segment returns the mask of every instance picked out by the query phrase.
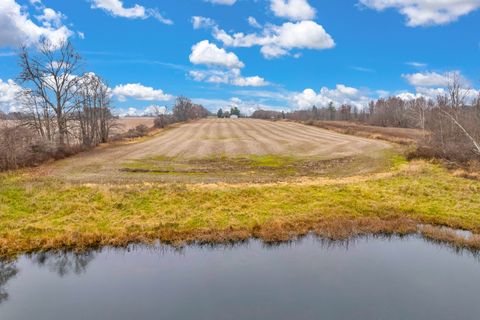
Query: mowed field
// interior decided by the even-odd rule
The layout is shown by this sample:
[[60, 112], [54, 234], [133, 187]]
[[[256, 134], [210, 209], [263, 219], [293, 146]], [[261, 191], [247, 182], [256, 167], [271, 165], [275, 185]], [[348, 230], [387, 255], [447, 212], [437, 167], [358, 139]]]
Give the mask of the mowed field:
[[388, 148], [387, 143], [345, 135], [300, 124], [288, 122], [274, 122], [251, 119], [206, 119], [195, 122], [184, 124], [155, 137], [148, 141], [126, 148], [119, 149], [118, 152], [124, 152], [125, 156], [132, 156], [130, 152], [134, 150], [135, 154], [133, 156], [138, 157], [153, 155], [160, 155], [172, 157], [199, 158], [218, 155], [264, 155], [268, 154], [306, 156], [321, 156], [327, 158], [350, 156], [365, 152]]
[[[317, 175], [325, 173], [325, 166], [332, 168], [343, 163], [352, 163], [353, 159], [362, 158], [383, 158], [383, 153], [391, 148], [389, 143], [341, 134], [326, 130], [290, 122], [277, 122], [249, 119], [205, 119], [193, 122], [177, 125], [142, 140], [124, 144], [102, 147], [50, 165], [48, 172], [56, 176], [60, 175], [65, 179], [86, 181], [127, 179], [181, 181], [187, 180], [208, 181], [239, 175], [245, 180], [255, 177], [255, 173], [266, 173], [268, 177], [279, 176]], [[367, 163], [369, 168], [375, 168], [374, 163], [362, 160], [363, 164]]]

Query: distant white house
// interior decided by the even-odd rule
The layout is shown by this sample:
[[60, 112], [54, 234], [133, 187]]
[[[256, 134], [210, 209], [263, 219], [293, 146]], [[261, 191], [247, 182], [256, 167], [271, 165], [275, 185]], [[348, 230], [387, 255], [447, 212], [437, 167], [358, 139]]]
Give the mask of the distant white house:
[[231, 115], [230, 118], [233, 119], [237, 119], [240, 118], [236, 115]]

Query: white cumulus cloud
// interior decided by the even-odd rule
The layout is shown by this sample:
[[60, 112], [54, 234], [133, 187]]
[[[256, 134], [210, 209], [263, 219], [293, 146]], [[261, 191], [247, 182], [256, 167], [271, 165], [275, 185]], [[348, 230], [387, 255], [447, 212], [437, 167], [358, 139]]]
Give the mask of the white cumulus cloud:
[[292, 100], [294, 107], [302, 109], [307, 109], [313, 106], [322, 107], [326, 107], [329, 103], [333, 103], [335, 107], [343, 104], [347, 104], [361, 108], [367, 106], [369, 102], [372, 98], [357, 88], [349, 87], [342, 84], [337, 84], [335, 88], [331, 89], [327, 87], [322, 87], [318, 93], [316, 91], [310, 88], [306, 89], [302, 92], [294, 94], [291, 100]]
[[314, 18], [316, 14], [316, 10], [309, 4], [307, 0], [271, 0], [270, 7], [272, 11], [276, 16], [293, 20], [310, 20]]
[[11, 111], [18, 111], [20, 107], [18, 103], [17, 96], [21, 90], [20, 86], [17, 85], [14, 80], [9, 79], [6, 81], [0, 80], [0, 110], [8, 112]]
[[256, 87], [263, 86], [267, 85], [267, 82], [262, 77], [256, 76], [253, 76], [249, 77], [238, 77], [234, 79], [232, 83], [237, 86], [251, 86]]
[[406, 64], [412, 67], [419, 68], [423, 68], [427, 67], [427, 64], [422, 62], [412, 61], [408, 62], [406, 62]]
[[269, 85], [270, 84], [263, 78], [259, 76], [242, 77], [240, 69], [236, 68], [230, 70], [217, 70], [213, 69], [207, 70], [193, 70], [189, 72], [190, 77], [195, 81], [211, 83], [222, 84], [229, 84], [234, 86], [245, 87], [260, 87]]
[[128, 8], [125, 8], [123, 2], [119, 0], [92, 0], [92, 8], [98, 9], [102, 9], [106, 11], [115, 16], [123, 17], [128, 18], [146, 18], [146, 10], [143, 6], [136, 4], [132, 7]]
[[191, 63], [196, 64], [201, 64], [211, 66], [218, 66], [230, 68], [243, 68], [244, 64], [238, 57], [235, 53], [229, 52], [222, 48], [218, 48], [215, 44], [211, 43], [207, 40], [203, 40], [192, 46], [191, 51], [189, 58]]
[[145, 86], [139, 83], [131, 83], [118, 85], [112, 90], [112, 95], [117, 97], [118, 101], [126, 101], [127, 98], [146, 101], [167, 101], [172, 99], [173, 97], [172, 95], [164, 93], [162, 89], [155, 89], [151, 87]]
[[439, 96], [443, 96], [448, 94], [448, 87], [454, 80], [459, 82], [461, 95], [465, 96], [466, 101], [469, 103], [479, 96], [480, 92], [479, 90], [470, 87], [471, 85], [470, 81], [462, 75], [460, 71], [450, 71], [445, 73], [429, 72], [422, 72], [411, 74], [403, 74], [402, 77], [406, 79], [410, 85], [415, 86], [415, 93], [407, 92], [400, 92], [397, 96], [405, 100], [409, 100], [421, 97], [434, 100]]
[[325, 30], [322, 26], [313, 21], [308, 20], [293, 23], [287, 22], [279, 26], [275, 25], [267, 25], [261, 33], [246, 34], [242, 33], [238, 33], [230, 34], [223, 30], [217, 27], [214, 28], [214, 37], [218, 40], [222, 42], [227, 46], [238, 47], [245, 47], [260, 46], [262, 54], [267, 58], [274, 58], [289, 54], [289, 51], [293, 49], [313, 49], [320, 50], [333, 48], [335, 43], [331, 36]]
[[412, 27], [434, 25], [440, 25], [449, 23], [456, 20], [460, 17], [480, 8], [480, 0], [360, 0], [360, 3], [370, 8], [380, 11], [391, 8], [397, 9], [402, 15], [406, 16], [407, 20], [407, 25]]
[[65, 17], [63, 14], [52, 9], [43, 7], [39, 8], [35, 7], [35, 10], [42, 10], [41, 14], [36, 17], [36, 21], [32, 20], [29, 15], [27, 10], [27, 6], [22, 6], [14, 0], [0, 0], [0, 47], [17, 47], [23, 45], [29, 46], [38, 44], [41, 38], [46, 39], [56, 46], [74, 34], [67, 26], [63, 25], [62, 21]]
[[43, 10], [43, 14], [36, 16], [37, 19], [45, 25], [50, 26], [58, 27], [62, 25], [62, 19], [66, 18], [65, 17], [61, 12], [58, 12], [50, 8], [44, 8]]
[[402, 77], [406, 79], [410, 85], [417, 87], [431, 87], [438, 86], [440, 87], [448, 85], [450, 77], [448, 73], [441, 74], [434, 72], [418, 72], [420, 73], [408, 74], [403, 74]]

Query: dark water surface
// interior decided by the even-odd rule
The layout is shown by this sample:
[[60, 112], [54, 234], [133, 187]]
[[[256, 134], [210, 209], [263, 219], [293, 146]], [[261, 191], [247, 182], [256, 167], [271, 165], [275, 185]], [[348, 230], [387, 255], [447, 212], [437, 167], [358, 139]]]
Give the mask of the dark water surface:
[[179, 251], [163, 247], [132, 247], [127, 250], [109, 249], [78, 255], [72, 253], [25, 256], [13, 264], [0, 264], [0, 320], [107, 319], [311, 319], [353, 319], [358, 320], [381, 319], [436, 319], [480, 319], [480, 260], [469, 252], [459, 253], [447, 247], [427, 242], [416, 237], [384, 239], [375, 238], [355, 240], [347, 244], [331, 243], [308, 237], [292, 244], [268, 247], [257, 241], [229, 248], [223, 247], [210, 248], [191, 246]]

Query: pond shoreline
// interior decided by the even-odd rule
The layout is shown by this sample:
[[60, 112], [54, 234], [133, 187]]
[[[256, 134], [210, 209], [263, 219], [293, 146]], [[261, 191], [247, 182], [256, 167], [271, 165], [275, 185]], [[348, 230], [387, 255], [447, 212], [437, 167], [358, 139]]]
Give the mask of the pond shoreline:
[[299, 223], [295, 225], [287, 224], [283, 225], [278, 223], [248, 230], [235, 229], [227, 230], [203, 230], [196, 232], [174, 232], [170, 230], [159, 231], [158, 233], [134, 234], [119, 238], [108, 238], [100, 235], [94, 236], [80, 235], [74, 240], [70, 239], [51, 239], [47, 242], [35, 244], [28, 249], [16, 251], [6, 251], [2, 248], [1, 261], [12, 261], [22, 255], [49, 252], [62, 252], [66, 251], [79, 253], [111, 247], [112, 248], [125, 249], [132, 245], [147, 246], [159, 244], [178, 249], [190, 246], [232, 246], [239, 245], [252, 240], [257, 240], [267, 245], [280, 245], [298, 241], [306, 237], [313, 236], [320, 240], [335, 242], [347, 242], [365, 237], [382, 238], [416, 236], [428, 241], [448, 246], [456, 250], [465, 250], [475, 253], [480, 252], [480, 234], [474, 234], [469, 231], [454, 229], [448, 227], [420, 224], [416, 224], [413, 220], [401, 219], [384, 220], [360, 218], [355, 220], [348, 220], [308, 222]]

